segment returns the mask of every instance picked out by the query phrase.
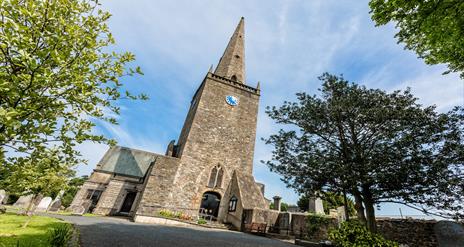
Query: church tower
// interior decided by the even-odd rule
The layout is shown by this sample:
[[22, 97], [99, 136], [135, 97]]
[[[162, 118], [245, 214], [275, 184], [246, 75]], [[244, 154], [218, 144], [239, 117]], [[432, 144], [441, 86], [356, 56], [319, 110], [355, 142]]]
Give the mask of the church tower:
[[[230, 213], [227, 208], [229, 203], [234, 200], [238, 206], [251, 208], [256, 207], [263, 208], [267, 207], [261, 187], [254, 180], [252, 175], [258, 108], [260, 93], [259, 87], [247, 86], [245, 73], [244, 18], [242, 17], [231, 38], [214, 72], [210, 69], [192, 98], [187, 116], [176, 146], [171, 142], [166, 153], [166, 157], [159, 157], [152, 167], [140, 206], [138, 214], [146, 214], [154, 207], [190, 210], [194, 213], [204, 210], [219, 220], [224, 220], [229, 215], [237, 214], [237, 218], [241, 220], [241, 208]], [[241, 192], [238, 184], [241, 184]]]

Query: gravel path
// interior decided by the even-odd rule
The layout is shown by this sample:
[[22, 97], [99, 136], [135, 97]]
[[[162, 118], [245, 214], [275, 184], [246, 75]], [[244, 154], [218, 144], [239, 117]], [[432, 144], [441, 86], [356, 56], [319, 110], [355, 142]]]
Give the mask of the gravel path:
[[295, 245], [276, 240], [233, 231], [210, 229], [196, 226], [188, 227], [182, 227], [162, 225], [141, 224], [128, 221], [127, 219], [108, 217], [92, 217], [74, 216], [48, 215], [74, 223], [78, 228], [80, 232], [80, 239], [83, 247], [96, 246], [102, 247], [131, 246], [181, 247], [187, 246], [192, 247], [198, 246], [205, 247], [262, 247], [268, 246], [285, 247], [295, 246]]

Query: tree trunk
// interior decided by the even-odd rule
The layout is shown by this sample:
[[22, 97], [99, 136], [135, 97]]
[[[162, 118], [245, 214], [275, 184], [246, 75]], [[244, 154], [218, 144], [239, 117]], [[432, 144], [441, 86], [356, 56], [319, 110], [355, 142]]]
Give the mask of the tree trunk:
[[363, 186], [363, 192], [364, 204], [366, 208], [367, 227], [370, 232], [376, 233], [377, 229], [375, 215], [374, 203], [372, 197], [369, 187], [365, 186]]
[[26, 215], [28, 216], [26, 220], [22, 226], [22, 228], [26, 228], [32, 219], [33, 214], [35, 210], [35, 202], [38, 195], [34, 195], [28, 206], [26, 210]]
[[355, 190], [353, 193], [355, 201], [355, 208], [357, 212], [357, 217], [361, 224], [366, 225], [366, 221], [367, 223], [362, 202], [362, 198], [359, 191]]

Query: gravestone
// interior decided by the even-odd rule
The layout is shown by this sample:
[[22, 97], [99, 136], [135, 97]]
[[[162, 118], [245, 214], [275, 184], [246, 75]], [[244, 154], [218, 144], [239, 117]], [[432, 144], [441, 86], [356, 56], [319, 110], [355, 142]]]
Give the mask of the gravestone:
[[52, 201], [52, 198], [50, 197], [43, 197], [39, 204], [38, 205], [36, 209], [38, 211], [46, 211], [50, 205]]
[[61, 201], [61, 197], [63, 196], [64, 192], [64, 190], [61, 190], [56, 197], [51, 203], [48, 209], [48, 211], [52, 212], [56, 212], [60, 210], [62, 202]]
[[434, 225], [434, 232], [437, 238], [438, 246], [441, 247], [453, 247], [464, 246], [464, 226], [458, 223], [450, 221], [441, 221]]
[[61, 199], [56, 199], [58, 200], [54, 200], [51, 204], [48, 210], [50, 212], [56, 212], [60, 210], [61, 206]]
[[28, 207], [31, 202], [33, 199], [34, 195], [30, 194], [31, 195], [21, 196], [19, 197], [17, 201], [12, 205], [16, 207], [21, 207], [23, 208]]
[[338, 224], [340, 224], [346, 221], [345, 208], [344, 206], [341, 206], [337, 208], [337, 218]]
[[5, 190], [0, 190], [0, 205], [3, 204], [4, 200], [7, 196], [7, 194]]
[[325, 214], [323, 207], [323, 204], [322, 199], [321, 199], [318, 197], [312, 197], [310, 198], [309, 199], [309, 203], [308, 212], [319, 214]]

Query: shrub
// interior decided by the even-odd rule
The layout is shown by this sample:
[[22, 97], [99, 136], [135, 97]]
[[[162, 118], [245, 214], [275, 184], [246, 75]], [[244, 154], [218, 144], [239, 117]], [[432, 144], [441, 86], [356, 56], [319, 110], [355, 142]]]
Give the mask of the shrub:
[[174, 218], [175, 214], [174, 212], [173, 214], [173, 212], [169, 210], [164, 209], [160, 211], [159, 210], [159, 215], [160, 215], [167, 218]]
[[382, 247], [396, 247], [400, 246], [396, 242], [384, 239], [381, 235], [372, 233], [368, 231], [366, 227], [357, 221], [351, 220], [352, 221], [343, 222], [339, 229], [334, 229], [329, 232], [329, 239], [337, 246], [344, 247], [359, 246]]
[[205, 219], [201, 218], [200, 217], [197, 221], [197, 224], [203, 225], [201, 224], [207, 224], [207, 221]]
[[60, 224], [60, 225], [56, 227], [51, 229], [49, 232], [49, 242], [50, 246], [55, 247], [62, 247], [67, 246], [69, 241], [71, 238], [73, 233], [73, 229], [71, 225], [67, 224]]
[[318, 233], [322, 227], [326, 227], [327, 228], [329, 223], [329, 219], [326, 216], [322, 215], [314, 214], [312, 214], [307, 216], [306, 224], [306, 228], [309, 240], [315, 237], [316, 233]]

